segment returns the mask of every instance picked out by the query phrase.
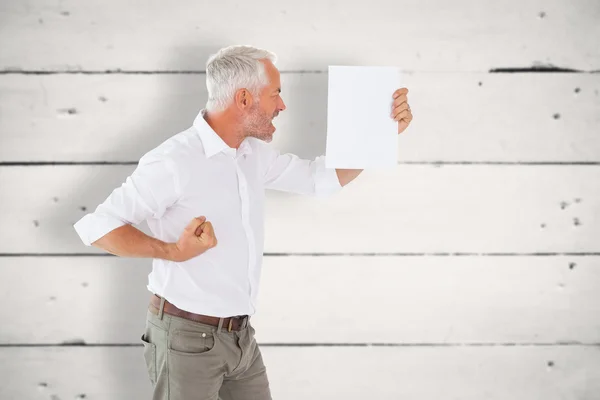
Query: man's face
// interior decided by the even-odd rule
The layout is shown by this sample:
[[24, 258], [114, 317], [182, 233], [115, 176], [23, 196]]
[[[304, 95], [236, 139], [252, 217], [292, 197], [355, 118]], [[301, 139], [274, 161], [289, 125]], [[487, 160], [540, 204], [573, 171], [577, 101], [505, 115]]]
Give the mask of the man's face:
[[265, 71], [269, 79], [269, 84], [262, 88], [259, 96], [255, 98], [244, 119], [244, 130], [245, 136], [249, 136], [257, 138], [266, 142], [272, 141], [273, 135], [276, 129], [272, 121], [280, 112], [287, 109], [280, 95], [281, 89], [280, 74], [276, 67], [269, 60], [263, 60], [265, 67]]

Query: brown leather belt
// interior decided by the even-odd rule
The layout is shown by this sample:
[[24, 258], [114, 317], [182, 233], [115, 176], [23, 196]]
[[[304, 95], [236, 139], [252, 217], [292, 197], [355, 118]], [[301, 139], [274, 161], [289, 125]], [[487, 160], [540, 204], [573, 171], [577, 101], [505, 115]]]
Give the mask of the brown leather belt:
[[[194, 321], [212, 325], [218, 327], [220, 318], [219, 317], [197, 314], [182, 310], [170, 303], [165, 299], [163, 311], [164, 313], [175, 316]], [[248, 323], [248, 316], [245, 315], [223, 318], [223, 328], [227, 328], [229, 332], [234, 331], [238, 331], [246, 327]], [[157, 316], [160, 305], [161, 297], [154, 294], [151, 298], [149, 310]]]

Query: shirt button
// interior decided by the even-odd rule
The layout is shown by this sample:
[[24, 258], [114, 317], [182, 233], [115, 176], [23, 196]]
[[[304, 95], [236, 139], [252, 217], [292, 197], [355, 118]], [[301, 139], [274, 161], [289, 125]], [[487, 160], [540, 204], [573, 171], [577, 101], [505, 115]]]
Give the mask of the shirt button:
[[202, 337], [206, 337], [206, 333], [202, 333]]

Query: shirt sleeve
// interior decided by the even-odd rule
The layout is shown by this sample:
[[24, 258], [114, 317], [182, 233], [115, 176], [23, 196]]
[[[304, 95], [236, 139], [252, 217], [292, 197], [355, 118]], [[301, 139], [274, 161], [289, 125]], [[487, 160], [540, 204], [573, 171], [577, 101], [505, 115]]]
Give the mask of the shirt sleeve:
[[320, 156], [313, 160], [302, 159], [295, 155], [290, 153], [281, 154], [278, 150], [269, 146], [265, 146], [267, 165], [266, 171], [264, 175], [264, 182], [265, 188], [301, 194], [311, 195], [319, 197], [325, 197], [336, 193], [342, 189], [335, 168], [325, 168], [325, 156]]
[[140, 159], [137, 167], [121, 186], [113, 190], [106, 200], [96, 208], [95, 212], [87, 214], [73, 225], [77, 233], [85, 245], [89, 246], [95, 241], [115, 229], [126, 224], [137, 224], [148, 218], [160, 218], [168, 208], [176, 202], [179, 197], [178, 182], [174, 162], [167, 157], [145, 156]]

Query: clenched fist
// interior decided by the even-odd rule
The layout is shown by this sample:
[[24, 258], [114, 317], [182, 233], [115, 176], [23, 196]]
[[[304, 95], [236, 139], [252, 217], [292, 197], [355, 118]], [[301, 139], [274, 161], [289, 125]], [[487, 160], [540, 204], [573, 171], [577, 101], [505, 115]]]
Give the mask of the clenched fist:
[[217, 241], [212, 224], [208, 221], [206, 221], [206, 217], [203, 216], [195, 218], [187, 225], [175, 246], [175, 251], [172, 259], [179, 262], [186, 261], [201, 254], [217, 245]]

